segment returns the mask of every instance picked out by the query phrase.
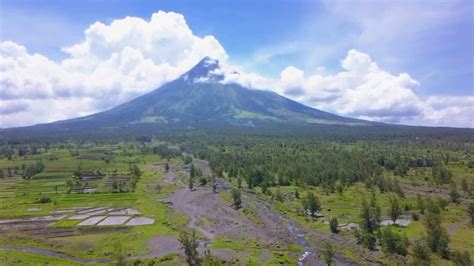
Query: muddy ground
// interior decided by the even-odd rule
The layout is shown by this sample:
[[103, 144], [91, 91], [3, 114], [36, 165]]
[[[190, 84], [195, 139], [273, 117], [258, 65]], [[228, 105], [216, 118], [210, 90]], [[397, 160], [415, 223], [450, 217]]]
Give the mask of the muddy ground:
[[[261, 245], [262, 254], [261, 259], [265, 260], [269, 256], [265, 251], [294, 244], [300, 245], [304, 252], [294, 252], [293, 256], [301, 258], [300, 265], [324, 265], [321, 245], [331, 237], [332, 242], [345, 242], [343, 238], [338, 239], [323, 234], [319, 235], [309, 231], [293, 221], [290, 221], [295, 228], [290, 229], [288, 218], [272, 209], [270, 205], [251, 194], [243, 192], [244, 207], [252, 212], [248, 215], [253, 215], [256, 219], [251, 220], [244, 215], [221, 197], [218, 193], [214, 193], [209, 186], [199, 186], [193, 191], [187, 188], [183, 180], [179, 180], [178, 173], [183, 170], [179, 168], [170, 169], [166, 174], [163, 166], [155, 166], [154, 170], [163, 172], [165, 176], [162, 182], [169, 184], [178, 184], [179, 188], [167, 198], [164, 202], [168, 204], [177, 212], [189, 216], [188, 227], [194, 228], [203, 235], [200, 243], [210, 243], [211, 239], [220, 236], [224, 236], [229, 239], [240, 239], [243, 234], [249, 238], [256, 239]], [[149, 256], [161, 256], [170, 253], [182, 253], [181, 247], [177, 238], [158, 236], [148, 242]], [[212, 250], [213, 254], [225, 260], [232, 260], [237, 254], [231, 250]], [[230, 184], [223, 179], [218, 179], [218, 192], [229, 193]], [[194, 163], [199, 166], [204, 174], [209, 174], [210, 170], [207, 161], [194, 159]], [[357, 265], [337, 253], [334, 259], [337, 265]], [[307, 238], [312, 238], [312, 241], [306, 241]], [[320, 241], [314, 241], [316, 236]], [[259, 220], [258, 224], [253, 221]], [[315, 244], [319, 248], [314, 248]]]

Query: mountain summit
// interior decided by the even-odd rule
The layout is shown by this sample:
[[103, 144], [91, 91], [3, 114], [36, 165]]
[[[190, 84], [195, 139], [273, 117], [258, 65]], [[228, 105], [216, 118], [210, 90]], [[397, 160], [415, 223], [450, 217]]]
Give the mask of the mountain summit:
[[140, 124], [158, 124], [165, 127], [182, 128], [198, 127], [203, 125], [220, 126], [228, 125], [237, 126], [257, 126], [276, 123], [284, 125], [297, 124], [315, 125], [319, 124], [342, 125], [370, 125], [372, 122], [342, 117], [306, 106], [270, 91], [256, 90], [250, 89], [234, 83], [224, 83], [224, 74], [219, 65], [219, 61], [206, 56], [193, 68], [176, 79], [151, 92], [107, 111], [85, 117], [57, 122], [56, 125], [71, 126], [75, 125], [101, 127], [116, 127]]
[[208, 57], [203, 58], [198, 64], [189, 71], [181, 76], [184, 80], [192, 82], [216, 82], [220, 81], [224, 79], [224, 75], [220, 73], [220, 68], [219, 61], [215, 59]]

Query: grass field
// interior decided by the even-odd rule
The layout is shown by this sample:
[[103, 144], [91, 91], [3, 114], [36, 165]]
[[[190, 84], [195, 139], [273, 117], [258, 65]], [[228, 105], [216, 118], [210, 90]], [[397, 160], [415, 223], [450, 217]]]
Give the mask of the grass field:
[[[5, 158], [0, 160], [0, 168], [5, 169], [19, 167], [23, 164], [28, 165], [34, 164], [37, 160], [42, 160], [45, 166], [45, 170], [30, 180], [23, 180], [20, 175], [0, 179], [0, 218], [20, 218], [48, 215], [51, 210], [74, 207], [91, 207], [100, 206], [137, 209], [144, 216], [155, 219], [155, 224], [130, 227], [126, 230], [114, 230], [112, 226], [109, 229], [91, 233], [76, 227], [80, 220], [69, 220], [63, 219], [54, 223], [53, 228], [73, 228], [78, 234], [71, 236], [52, 238], [38, 238], [18, 231], [6, 232], [0, 236], [0, 246], [4, 247], [23, 246], [29, 246], [53, 250], [81, 258], [109, 258], [113, 257], [115, 243], [122, 243], [128, 254], [135, 256], [141, 256], [146, 255], [146, 244], [151, 237], [158, 235], [177, 235], [177, 231], [186, 224], [186, 217], [176, 215], [164, 204], [159, 201], [173, 191], [173, 187], [164, 187], [159, 191], [155, 190], [156, 185], [162, 177], [154, 172], [146, 170], [146, 165], [151, 162], [161, 162], [160, 156], [152, 155], [142, 155], [135, 149], [121, 145], [96, 148], [88, 147], [78, 149], [80, 156], [72, 156], [69, 149], [53, 148], [43, 154], [19, 158], [14, 158], [10, 161]], [[116, 173], [128, 173], [130, 164], [136, 164], [143, 172], [135, 191], [131, 191], [123, 193], [112, 193], [106, 182], [106, 178], [86, 182], [98, 188], [95, 193], [68, 193], [66, 182], [79, 167], [82, 171], [94, 171], [99, 170], [107, 176]], [[0, 256], [0, 262], [7, 264], [14, 264], [27, 262], [31, 265], [48, 262], [55, 265], [69, 264], [67, 260], [55, 259], [39, 255], [17, 251], [1, 251]], [[50, 197], [51, 203], [37, 203], [37, 198]], [[105, 154], [114, 158], [106, 162], [100, 154]], [[47, 160], [51, 155], [55, 155], [59, 159]]]

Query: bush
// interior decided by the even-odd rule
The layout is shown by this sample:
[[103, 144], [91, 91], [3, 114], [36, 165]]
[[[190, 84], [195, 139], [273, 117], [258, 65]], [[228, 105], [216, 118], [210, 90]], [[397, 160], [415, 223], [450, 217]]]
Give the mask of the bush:
[[51, 201], [52, 200], [48, 197], [44, 197], [37, 199], [36, 202], [39, 203], [50, 203]]
[[199, 181], [201, 185], [201, 186], [205, 186], [206, 185], [208, 181], [206, 177], [202, 176], [203, 177], [200, 177]]
[[391, 254], [396, 254], [404, 256], [408, 254], [407, 253], [408, 239], [404, 236], [401, 235], [397, 233], [394, 233], [391, 228], [387, 226], [388, 227], [384, 227], [381, 231], [381, 244], [384, 252]]
[[284, 197], [282, 193], [279, 189], [277, 189], [275, 195], [275, 199], [280, 202], [283, 202], [284, 201]]
[[338, 222], [337, 218], [333, 218], [330, 220], [330, 224], [329, 224], [331, 232], [334, 233], [338, 233]]
[[429, 247], [424, 243], [420, 241], [416, 241], [413, 245], [412, 250], [413, 261], [413, 265], [427, 266], [431, 265], [431, 251]]
[[237, 210], [238, 209], [241, 207], [242, 200], [241, 202], [241, 195], [240, 190], [233, 188], [232, 191], [232, 197], [234, 202], [234, 206]]
[[462, 252], [458, 251], [454, 251], [453, 253], [452, 251], [451, 259], [456, 266], [471, 266], [472, 264], [472, 260], [471, 260], [469, 252], [466, 251]]

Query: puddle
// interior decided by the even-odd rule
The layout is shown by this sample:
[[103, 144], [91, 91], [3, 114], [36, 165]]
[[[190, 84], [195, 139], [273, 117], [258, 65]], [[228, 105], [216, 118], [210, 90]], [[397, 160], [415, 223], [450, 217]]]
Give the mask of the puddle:
[[395, 224], [401, 227], [405, 227], [409, 225], [411, 222], [411, 220], [409, 219], [404, 218], [400, 218], [396, 220], [395, 223], [390, 219], [383, 219], [380, 224], [382, 226], [392, 225]]

